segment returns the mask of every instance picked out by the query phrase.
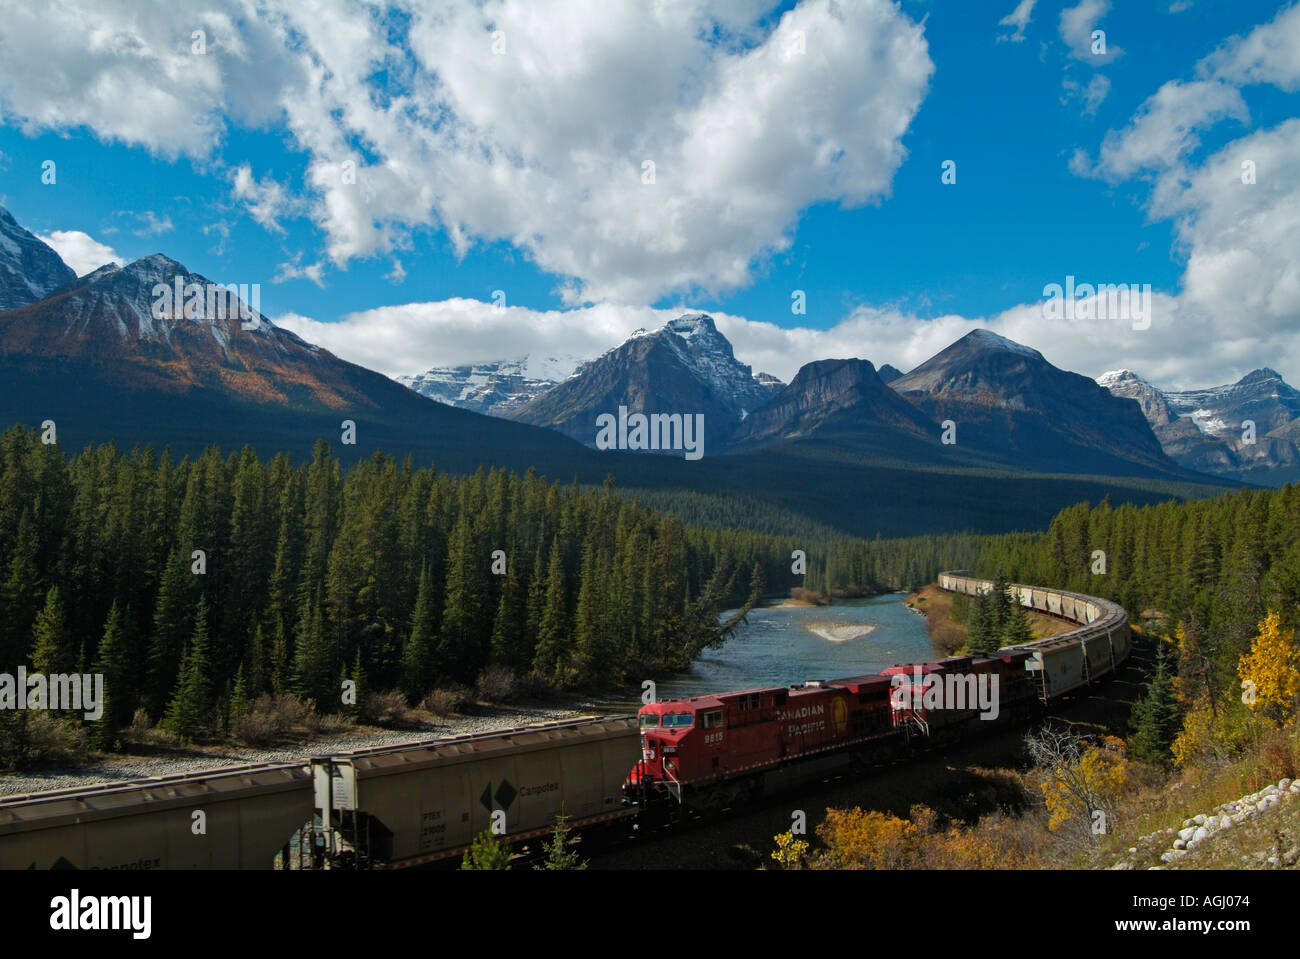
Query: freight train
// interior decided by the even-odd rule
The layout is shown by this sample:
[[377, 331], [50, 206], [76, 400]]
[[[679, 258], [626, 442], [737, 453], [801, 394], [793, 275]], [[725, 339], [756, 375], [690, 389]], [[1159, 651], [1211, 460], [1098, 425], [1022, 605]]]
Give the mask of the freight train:
[[[1129, 654], [1129, 627], [1123, 608], [1102, 599], [1014, 584], [1010, 590], [1022, 605], [1077, 622], [1074, 631], [982, 656], [896, 666], [874, 675], [649, 704], [635, 716], [590, 717], [321, 756], [302, 763], [265, 763], [127, 782], [0, 798], [0, 868], [155, 869], [220, 868], [399, 868], [459, 858], [477, 834], [492, 829], [514, 844], [544, 836], [560, 815], [585, 836], [627, 830], [633, 823], [739, 805], [798, 783], [886, 763], [1017, 718], [1112, 674]], [[977, 595], [994, 585], [957, 571], [940, 574], [941, 588]]]
[[[1130, 654], [1130, 633], [1125, 611], [1115, 603], [1069, 592], [1012, 584], [1007, 591], [1021, 605], [1076, 621], [1080, 627], [1060, 635], [1000, 649], [986, 655], [895, 666], [877, 675], [808, 682], [796, 687], [755, 689], [649, 704], [639, 710], [641, 754], [623, 789], [634, 806], [671, 815], [683, 812], [706, 813], [751, 801], [764, 793], [889, 762], [1032, 715], [1051, 702], [1112, 675]], [[940, 574], [940, 587], [977, 596], [992, 589], [994, 583], [956, 571]]]

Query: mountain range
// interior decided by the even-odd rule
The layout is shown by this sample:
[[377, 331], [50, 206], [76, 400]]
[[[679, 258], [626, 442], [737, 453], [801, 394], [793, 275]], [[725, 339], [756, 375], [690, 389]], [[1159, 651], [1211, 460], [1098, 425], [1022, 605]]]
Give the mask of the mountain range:
[[1136, 400], [1166, 453], [1177, 463], [1194, 470], [1262, 485], [1279, 486], [1287, 482], [1300, 482], [1300, 393], [1271, 368], [1260, 368], [1229, 385], [1190, 391], [1162, 391], [1129, 370], [1111, 371], [1097, 378], [1099, 383], [1115, 395]]
[[[0, 427], [56, 421], [58, 441], [67, 450], [109, 441], [193, 455], [209, 444], [303, 457], [323, 438], [347, 464], [381, 451], [456, 473], [500, 466], [597, 486], [611, 474], [620, 487], [697, 525], [810, 535], [903, 535], [967, 529], [998, 531], [1040, 527], [1058, 510], [1081, 500], [1145, 503], [1217, 492], [1224, 485], [1165, 458], [1137, 402], [1115, 397], [1090, 380], [1052, 367], [1036, 352], [989, 334], [971, 334], [905, 376], [886, 368], [891, 386], [867, 360], [852, 358], [807, 363], [787, 385], [742, 363], [707, 314], [688, 314], [631, 338], [565, 375], [566, 360], [488, 364], [408, 381], [438, 395], [437, 401], [383, 375], [348, 362], [279, 327], [241, 301], [221, 314], [187, 292], [215, 287], [206, 277], [159, 253], [75, 278], [54, 252], [4, 214], [4, 294], [17, 305], [0, 312]], [[626, 413], [702, 415], [706, 433], [702, 463], [681, 456], [593, 450], [599, 416]], [[943, 418], [957, 420], [956, 443], [945, 442]], [[182, 290], [171, 305], [160, 301], [159, 290]], [[476, 403], [496, 416], [456, 407]]]
[[59, 441], [75, 449], [88, 442], [150, 443], [192, 453], [211, 443], [237, 448], [246, 443], [269, 454], [281, 449], [306, 453], [317, 436], [342, 438], [345, 419], [355, 424], [355, 454], [362, 457], [379, 448], [433, 454], [449, 469], [472, 470], [484, 462], [523, 469], [533, 465], [563, 468], [570, 464], [576, 446], [559, 435], [433, 403], [385, 376], [350, 363], [304, 341], [242, 304], [244, 314], [257, 320], [240, 320], [240, 301], [223, 309], [169, 307], [154, 292], [161, 289], [214, 288], [216, 284], [159, 253], [121, 267], [111, 264], [56, 288], [44, 298], [0, 314], [0, 424], [55, 422]]
[[576, 358], [549, 358], [540, 363], [525, 355], [520, 359], [447, 367], [435, 367], [417, 375], [396, 377], [398, 381], [424, 396], [441, 403], [493, 416], [507, 416], [519, 407], [548, 391], [571, 374], [579, 362]]

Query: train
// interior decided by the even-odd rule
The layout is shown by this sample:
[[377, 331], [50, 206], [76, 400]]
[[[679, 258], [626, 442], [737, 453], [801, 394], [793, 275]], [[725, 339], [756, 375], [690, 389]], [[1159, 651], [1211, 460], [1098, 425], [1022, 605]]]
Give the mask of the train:
[[[0, 798], [0, 869], [331, 869], [404, 868], [457, 860], [485, 830], [516, 846], [549, 835], [559, 817], [587, 839], [625, 835], [639, 825], [734, 808], [809, 781], [871, 769], [1033, 714], [1045, 705], [1110, 677], [1128, 657], [1131, 639], [1125, 610], [1101, 598], [1012, 583], [1008, 592], [1023, 605], [1077, 622], [1070, 632], [981, 655], [894, 666], [878, 674], [650, 703], [633, 715], [588, 716], [507, 729], [315, 756], [304, 762], [247, 764], [209, 771]], [[994, 587], [960, 569], [939, 575], [940, 588], [977, 595]]]
[[[1111, 676], [1129, 655], [1131, 639], [1126, 612], [1114, 602], [1064, 591], [1010, 584], [1007, 593], [1023, 606], [1071, 619], [1081, 625], [1064, 634], [999, 649], [986, 655], [893, 666], [876, 675], [813, 681], [789, 688], [762, 688], [648, 704], [638, 711], [642, 753], [623, 788], [631, 803], [643, 809], [704, 814], [751, 801], [765, 793], [830, 776], [852, 774], [1027, 718], [1051, 702]], [[976, 595], [993, 590], [994, 584], [959, 570], [941, 573], [937, 583], [945, 590]]]

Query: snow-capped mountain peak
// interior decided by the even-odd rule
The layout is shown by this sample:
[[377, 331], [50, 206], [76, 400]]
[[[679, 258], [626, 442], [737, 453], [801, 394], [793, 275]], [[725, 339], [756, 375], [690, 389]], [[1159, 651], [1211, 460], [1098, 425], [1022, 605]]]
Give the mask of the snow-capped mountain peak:
[[76, 279], [75, 272], [67, 266], [54, 250], [16, 222], [8, 210], [0, 205], [0, 311], [21, 307], [42, 299], [56, 289]]

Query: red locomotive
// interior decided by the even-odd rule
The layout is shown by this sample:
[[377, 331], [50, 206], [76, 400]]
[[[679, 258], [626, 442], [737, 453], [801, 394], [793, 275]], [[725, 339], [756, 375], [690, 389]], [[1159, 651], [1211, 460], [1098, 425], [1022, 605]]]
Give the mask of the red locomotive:
[[788, 688], [766, 688], [662, 702], [643, 706], [638, 712], [643, 756], [631, 772], [623, 789], [630, 800], [648, 808], [674, 799], [675, 805], [698, 812], [748, 803], [762, 793], [898, 759], [918, 749], [960, 738], [972, 722], [1018, 719], [1037, 702], [1023, 650], [1004, 650], [984, 659], [962, 658], [891, 667], [880, 674], [809, 683]]

